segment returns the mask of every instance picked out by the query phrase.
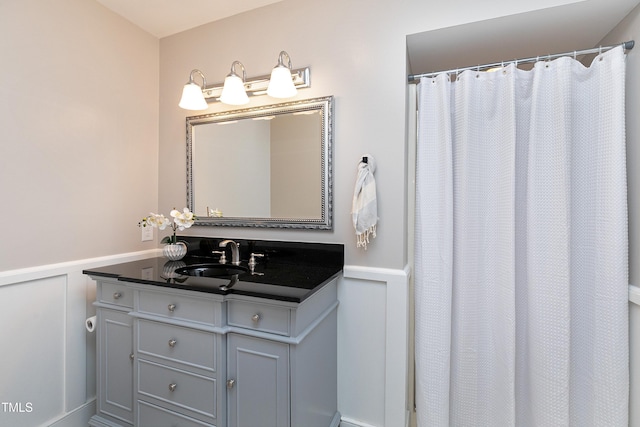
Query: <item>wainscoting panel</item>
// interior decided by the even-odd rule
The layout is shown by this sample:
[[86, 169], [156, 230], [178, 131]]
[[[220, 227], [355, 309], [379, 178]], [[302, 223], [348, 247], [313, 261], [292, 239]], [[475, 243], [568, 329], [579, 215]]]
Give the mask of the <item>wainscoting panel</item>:
[[86, 427], [89, 417], [95, 413], [95, 335], [86, 331], [84, 324], [86, 318], [95, 313], [92, 304], [95, 298], [95, 284], [89, 277], [82, 274], [83, 269], [146, 258], [158, 255], [158, 250], [153, 250], [0, 272], [0, 299], [2, 306], [0, 313], [0, 322], [2, 333], [2, 353], [0, 367], [0, 426], [33, 426]]
[[408, 422], [408, 390], [409, 306], [409, 268], [398, 270], [347, 265], [338, 287], [339, 306], [338, 311], [338, 408], [342, 415], [342, 425], [350, 427], [405, 427]]
[[0, 297], [3, 307], [0, 311], [0, 325], [2, 325], [2, 362], [0, 366], [0, 399], [3, 403], [0, 407], [0, 425], [14, 426], [25, 425], [40, 425], [64, 410], [64, 399], [65, 369], [66, 289], [67, 285], [65, 276], [55, 276], [2, 287], [0, 291]]

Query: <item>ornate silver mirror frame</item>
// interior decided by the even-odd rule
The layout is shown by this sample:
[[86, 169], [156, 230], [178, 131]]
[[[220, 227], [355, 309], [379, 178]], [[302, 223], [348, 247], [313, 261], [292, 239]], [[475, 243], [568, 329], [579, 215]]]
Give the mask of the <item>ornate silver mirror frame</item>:
[[[209, 226], [260, 227], [325, 230], [332, 230], [333, 199], [332, 164], [333, 124], [333, 96], [324, 97], [190, 117], [186, 117], [187, 172], [187, 206], [197, 217], [194, 225]], [[312, 187], [316, 188], [313, 193], [318, 200], [313, 202], [313, 214], [270, 214], [225, 216], [225, 205], [219, 211], [215, 201], [209, 202], [204, 200], [221, 199], [212, 194], [211, 187], [225, 188], [227, 198], [242, 199], [251, 199], [249, 185], [238, 183], [237, 174], [245, 174], [248, 162], [242, 161], [238, 164], [228, 164], [237, 153], [224, 153], [224, 147], [232, 147], [237, 143], [229, 134], [228, 130], [242, 123], [248, 124], [269, 121], [280, 116], [291, 119], [297, 116], [316, 115], [319, 121], [314, 127], [313, 134], [302, 139], [313, 139], [312, 144], [320, 146], [313, 149], [320, 155], [308, 156], [292, 153], [287, 155], [288, 165], [307, 162], [308, 167], [297, 168], [299, 174], [308, 169], [316, 171], [308, 179], [312, 179]], [[300, 199], [295, 192], [286, 188], [278, 190], [291, 205], [299, 204]], [[215, 157], [215, 160], [224, 162], [225, 168], [229, 167], [232, 173], [218, 172], [209, 157]], [[215, 155], [209, 154], [206, 159], [197, 156], [214, 149]], [[217, 128], [225, 128], [224, 137], [214, 128], [219, 125], [225, 125]], [[264, 162], [273, 162], [265, 159], [268, 155], [255, 154], [253, 158], [261, 157]], [[281, 165], [271, 167], [276, 170], [293, 169]], [[287, 179], [291, 184], [298, 179]], [[206, 174], [201, 173], [201, 169], [206, 169]], [[202, 166], [203, 160], [207, 167]], [[288, 133], [285, 127], [284, 134]], [[213, 143], [215, 138], [215, 150]]]

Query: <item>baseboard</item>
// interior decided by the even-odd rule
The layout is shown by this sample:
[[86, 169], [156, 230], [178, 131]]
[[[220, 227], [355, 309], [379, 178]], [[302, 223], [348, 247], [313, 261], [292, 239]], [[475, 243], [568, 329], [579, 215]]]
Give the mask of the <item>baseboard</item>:
[[47, 424], [50, 427], [84, 427], [88, 426], [89, 420], [96, 412], [96, 402], [94, 398], [83, 405], [68, 413], [54, 422]]
[[340, 427], [341, 423], [341, 414], [337, 411], [336, 411], [330, 425], [330, 427]]

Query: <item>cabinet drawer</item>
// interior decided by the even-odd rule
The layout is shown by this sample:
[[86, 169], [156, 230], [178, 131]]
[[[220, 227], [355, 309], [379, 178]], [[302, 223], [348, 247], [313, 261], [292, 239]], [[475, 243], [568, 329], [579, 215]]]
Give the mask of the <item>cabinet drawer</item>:
[[237, 326], [250, 329], [255, 330], [282, 335], [290, 335], [290, 309], [271, 305], [241, 301], [229, 301], [228, 306], [228, 325]]
[[161, 292], [145, 291], [140, 291], [139, 298], [139, 311], [170, 318], [180, 319], [189, 321], [193, 321], [215, 325], [218, 317], [220, 303], [214, 301]]
[[136, 425], [143, 427], [173, 427], [177, 426], [184, 427], [216, 427], [211, 424], [205, 423], [159, 407], [143, 401], [138, 401], [138, 421]]
[[101, 282], [100, 287], [100, 293], [99, 298], [100, 302], [111, 304], [124, 307], [133, 308], [133, 290], [127, 286], [119, 284], [106, 282]]
[[195, 416], [205, 417], [210, 420], [216, 418], [216, 380], [214, 379], [158, 364], [146, 360], [138, 359], [138, 389], [140, 395], [148, 396], [170, 404], [181, 412], [193, 412]]
[[211, 333], [178, 326], [145, 320], [138, 320], [138, 349], [139, 353], [152, 355], [161, 358], [205, 369], [212, 372], [216, 371], [216, 362], [217, 336]]

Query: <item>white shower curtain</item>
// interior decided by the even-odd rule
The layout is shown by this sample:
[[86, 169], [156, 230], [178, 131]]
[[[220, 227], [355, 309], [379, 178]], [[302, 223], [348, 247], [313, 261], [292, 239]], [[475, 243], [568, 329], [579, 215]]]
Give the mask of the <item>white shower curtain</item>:
[[588, 69], [570, 57], [535, 64], [534, 70], [524, 71], [512, 65], [496, 72], [465, 71], [453, 83], [445, 73], [433, 79], [422, 78], [418, 90], [419, 113], [417, 160], [415, 249], [416, 363], [416, 400], [418, 427], [455, 426], [628, 426], [628, 261], [624, 113], [625, 56], [621, 47], [599, 54]]

